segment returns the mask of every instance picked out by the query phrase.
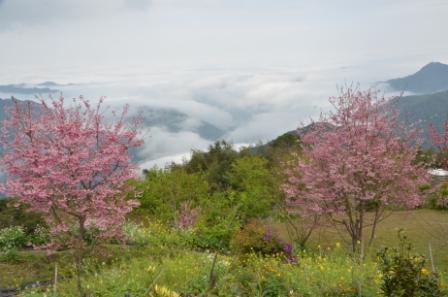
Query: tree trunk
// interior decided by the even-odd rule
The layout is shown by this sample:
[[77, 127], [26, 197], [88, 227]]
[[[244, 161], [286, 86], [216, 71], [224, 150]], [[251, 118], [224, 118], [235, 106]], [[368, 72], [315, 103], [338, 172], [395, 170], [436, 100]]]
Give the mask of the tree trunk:
[[80, 297], [85, 297], [87, 296], [82, 286], [81, 276], [82, 272], [82, 258], [81, 251], [75, 251], [75, 260], [76, 276], [77, 286]]
[[78, 243], [75, 247], [75, 262], [77, 278], [77, 285], [80, 296], [81, 297], [86, 297], [87, 295], [82, 286], [81, 273], [82, 275], [82, 263], [84, 256], [84, 245], [86, 237], [85, 220], [85, 218], [81, 217], [78, 218], [79, 226], [79, 232]]

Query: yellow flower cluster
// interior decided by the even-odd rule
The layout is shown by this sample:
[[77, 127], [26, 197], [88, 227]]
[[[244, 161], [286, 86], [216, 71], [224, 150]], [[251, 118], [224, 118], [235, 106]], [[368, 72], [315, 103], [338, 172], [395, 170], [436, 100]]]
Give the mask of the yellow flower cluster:
[[164, 286], [155, 285], [153, 289], [153, 293], [155, 293], [150, 296], [153, 297], [180, 297], [180, 296], [177, 292], [173, 291], [168, 288]]

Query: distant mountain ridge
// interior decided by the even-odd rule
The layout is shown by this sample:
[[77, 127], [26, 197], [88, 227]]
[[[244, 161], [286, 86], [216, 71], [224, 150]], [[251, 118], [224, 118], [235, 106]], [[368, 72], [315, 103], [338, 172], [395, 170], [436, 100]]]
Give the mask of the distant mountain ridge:
[[438, 62], [433, 62], [426, 65], [414, 74], [401, 78], [397, 78], [386, 81], [395, 91], [409, 91], [414, 93], [423, 94], [434, 93], [442, 91], [448, 90], [448, 65]]
[[404, 124], [411, 125], [422, 130], [426, 146], [430, 145], [428, 130], [429, 125], [432, 125], [441, 132], [445, 121], [448, 121], [448, 91], [441, 92], [430, 94], [399, 97], [392, 99], [389, 103], [392, 108], [396, 108], [399, 114], [399, 118]]
[[25, 84], [11, 84], [7, 85], [0, 85], [0, 93], [7, 94], [7, 95], [14, 94], [32, 95], [33, 96], [39, 94], [51, 94], [59, 92], [59, 90], [50, 88], [46, 85], [42, 84], [37, 87], [28, 86]]
[[[13, 106], [13, 99], [4, 99], [0, 98], [0, 123], [2, 123], [5, 118], [5, 109], [7, 109], [9, 107]], [[18, 101], [25, 102], [31, 102], [31, 104], [38, 106], [38, 103], [32, 101], [26, 100], [20, 100]]]
[[[387, 107], [395, 110], [398, 112], [399, 120], [405, 124], [421, 130], [425, 148], [426, 147], [430, 147], [431, 143], [428, 128], [431, 124], [440, 131], [443, 131], [444, 124], [448, 119], [448, 90], [446, 91], [429, 94], [405, 96], [393, 98], [387, 103]], [[312, 123], [312, 124], [299, 128], [296, 130], [290, 131], [279, 137], [281, 137], [287, 134], [292, 134], [300, 137], [313, 130], [316, 124], [323, 124], [321, 123]], [[332, 129], [329, 125], [327, 129]], [[274, 141], [273, 139], [268, 145]]]

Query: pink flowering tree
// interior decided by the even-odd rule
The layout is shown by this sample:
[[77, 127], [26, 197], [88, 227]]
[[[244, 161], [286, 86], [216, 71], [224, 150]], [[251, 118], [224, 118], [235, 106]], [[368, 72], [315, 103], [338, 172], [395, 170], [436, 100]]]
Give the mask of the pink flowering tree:
[[436, 147], [437, 151], [436, 161], [436, 165], [448, 171], [448, 120], [444, 124], [443, 130], [441, 133], [432, 125], [429, 126], [429, 133], [432, 144]]
[[181, 203], [180, 208], [177, 212], [176, 225], [177, 228], [181, 230], [188, 230], [192, 229], [197, 221], [198, 217], [200, 213], [200, 209], [199, 207], [193, 208], [190, 202], [191, 201], [189, 201]]
[[342, 90], [338, 97], [329, 99], [335, 111], [322, 116], [321, 125], [317, 124], [302, 139], [305, 157], [294, 163], [287, 171], [287, 183], [283, 186], [289, 208], [298, 211], [305, 217], [326, 217], [331, 224], [343, 226], [350, 236], [353, 252], [358, 251], [358, 244], [362, 243], [365, 228], [370, 227], [370, 244], [374, 238], [377, 225], [385, 216], [385, 211], [394, 207], [414, 208], [422, 202], [418, 186], [427, 181], [427, 173], [423, 167], [414, 163], [417, 150], [415, 132], [404, 129], [399, 123], [396, 114], [387, 110], [386, 99], [378, 97], [375, 91], [360, 91], [349, 88]]
[[[1, 137], [3, 148], [2, 164], [7, 175], [7, 179], [4, 191], [11, 197], [17, 197], [21, 203], [29, 206], [31, 210], [43, 214], [50, 228], [54, 248], [63, 245], [71, 248], [74, 253], [79, 280], [82, 259], [88, 250], [100, 240], [120, 237], [125, 216], [137, 205], [136, 201], [125, 199], [130, 189], [127, 181], [135, 176], [135, 167], [129, 158], [129, 150], [143, 143], [137, 136], [137, 129], [141, 121], [137, 119], [126, 125], [124, 119], [128, 108], [126, 106], [120, 115], [111, 116], [116, 120], [109, 124], [105, 118], [101, 99], [98, 104], [93, 106], [82, 98], [77, 99], [68, 107], [62, 97], [56, 100], [52, 99], [50, 104], [42, 100], [41, 104], [35, 104], [14, 100], [12, 108], [8, 111], [9, 117], [3, 124]], [[82, 293], [80, 280], [78, 286]]]

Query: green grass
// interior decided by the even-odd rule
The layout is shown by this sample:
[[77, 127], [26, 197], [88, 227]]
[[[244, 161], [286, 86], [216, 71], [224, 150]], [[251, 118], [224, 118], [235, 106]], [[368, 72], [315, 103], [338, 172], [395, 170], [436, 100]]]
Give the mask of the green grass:
[[48, 257], [46, 253], [42, 251], [19, 251], [7, 257], [2, 257], [0, 264], [0, 282], [0, 287], [17, 287], [23, 284], [40, 280], [47, 280], [53, 271], [54, 264], [57, 258], [62, 259], [60, 255], [56, 257]]
[[[392, 213], [383, 221], [378, 226], [375, 238], [371, 247], [366, 247], [366, 253], [372, 256], [376, 255], [377, 251], [381, 248], [387, 246], [391, 247], [398, 245], [398, 231], [403, 230], [405, 235], [409, 238], [417, 252], [429, 257], [429, 245], [431, 245], [435, 265], [444, 272], [448, 272], [448, 212], [428, 209], [421, 209], [410, 211], [396, 211]], [[310, 246], [315, 246], [319, 245], [323, 248], [334, 246], [335, 242], [341, 242], [348, 252], [350, 248], [350, 242], [345, 230], [339, 227], [338, 230], [329, 227], [319, 229], [313, 234], [310, 240]]]

